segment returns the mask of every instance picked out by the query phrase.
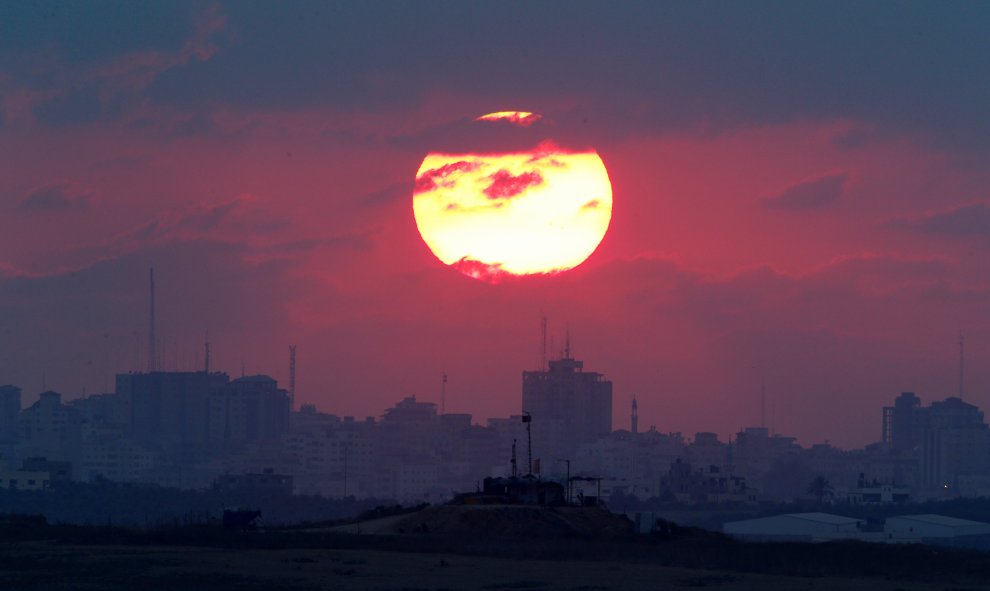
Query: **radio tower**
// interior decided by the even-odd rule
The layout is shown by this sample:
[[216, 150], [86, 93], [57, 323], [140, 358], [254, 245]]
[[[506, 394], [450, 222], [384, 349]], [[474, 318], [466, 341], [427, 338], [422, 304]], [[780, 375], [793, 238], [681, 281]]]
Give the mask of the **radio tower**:
[[289, 375], [290, 411], [295, 411], [296, 380], [296, 345], [290, 345], [289, 350], [290, 358]]
[[209, 340], [209, 334], [207, 329], [206, 333], [204, 345], [204, 373], [209, 374], [210, 370], [211, 354], [211, 348]]
[[542, 342], [540, 371], [547, 371], [547, 317], [544, 313], [541, 318]]
[[148, 361], [148, 373], [158, 371], [156, 344], [155, 327], [155, 291], [154, 270], [151, 266], [149, 279], [150, 277], [149, 324]]
[[958, 390], [960, 399], [963, 399], [964, 395], [964, 337], [962, 332], [960, 329], [959, 338], [959, 383]]

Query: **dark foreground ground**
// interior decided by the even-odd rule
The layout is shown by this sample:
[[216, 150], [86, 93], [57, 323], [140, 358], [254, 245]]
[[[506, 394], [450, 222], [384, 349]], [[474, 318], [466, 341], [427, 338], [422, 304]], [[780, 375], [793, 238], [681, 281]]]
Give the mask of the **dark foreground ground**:
[[941, 581], [899, 581], [882, 578], [862, 578], [790, 576], [680, 568], [618, 561], [580, 561], [516, 559], [446, 554], [365, 550], [212, 548], [161, 546], [156, 547], [72, 545], [38, 541], [18, 544], [0, 543], [0, 588], [7, 590], [122, 590], [247, 591], [340, 589], [345, 590], [507, 590], [530, 589], [593, 590], [651, 589], [782, 590], [826, 591], [831, 590], [942, 590], [987, 589], [981, 581], [956, 579]]
[[0, 519], [0, 591], [53, 590], [217, 591], [230, 590], [441, 590], [553, 589], [576, 590], [675, 589], [759, 590], [970, 591], [990, 589], [990, 553], [915, 545], [891, 545], [850, 542], [815, 544], [789, 543], [759, 544], [739, 542], [711, 532], [663, 522], [660, 533], [637, 536], [625, 518], [595, 509], [506, 506], [445, 506], [379, 513], [362, 520], [245, 531], [228, 530], [216, 523], [151, 529], [100, 526], [50, 525], [42, 517], [8, 516]]

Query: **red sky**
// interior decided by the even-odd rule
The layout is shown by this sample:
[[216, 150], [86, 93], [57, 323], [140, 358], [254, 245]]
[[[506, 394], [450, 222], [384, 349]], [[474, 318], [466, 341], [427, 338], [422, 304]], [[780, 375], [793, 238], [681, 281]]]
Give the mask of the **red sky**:
[[[519, 412], [521, 372], [539, 364], [540, 315], [546, 313], [558, 347], [569, 327], [576, 357], [614, 381], [616, 427], [627, 427], [629, 400], [639, 397], [641, 422], [665, 431], [730, 433], [758, 422], [761, 381], [776, 429], [802, 441], [855, 446], [879, 439], [881, 407], [903, 390], [914, 390], [926, 401], [957, 393], [959, 329], [967, 336], [966, 399], [990, 407], [990, 208], [986, 102], [990, 76], [975, 64], [990, 51], [962, 6], [936, 18], [919, 7], [895, 18], [869, 6], [854, 14], [817, 19], [773, 5], [755, 5], [735, 20], [713, 8], [629, 7], [629, 14], [567, 13], [565, 28], [541, 37], [536, 23], [500, 16], [489, 22], [464, 5], [458, 14], [399, 14], [410, 7], [298, 4], [291, 14], [266, 5], [151, 4], [108, 17], [57, 4], [6, 7], [0, 21], [29, 32], [0, 42], [0, 381], [22, 385], [30, 403], [45, 379], [69, 398], [105, 389], [113, 372], [145, 367], [147, 268], [155, 265], [166, 368], [199, 368], [204, 331], [210, 330], [216, 368], [287, 378], [287, 345], [298, 344], [299, 400], [339, 414], [376, 415], [405, 395], [438, 400], [441, 371], [448, 373], [448, 409], [482, 418]], [[475, 116], [516, 108], [544, 115], [526, 134], [594, 147], [606, 162], [615, 192], [612, 226], [598, 250], [582, 267], [557, 277], [492, 285], [469, 279], [436, 260], [416, 232], [411, 208], [415, 174], [426, 151], [448, 147], [496, 150], [506, 138], [476, 132]], [[473, 34], [452, 31], [444, 19], [470, 22]]]

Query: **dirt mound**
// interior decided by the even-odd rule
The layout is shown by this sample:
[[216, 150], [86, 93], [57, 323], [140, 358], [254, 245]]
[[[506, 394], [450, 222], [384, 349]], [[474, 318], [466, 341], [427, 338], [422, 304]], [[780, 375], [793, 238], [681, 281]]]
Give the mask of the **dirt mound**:
[[462, 534], [504, 537], [555, 537], [569, 535], [591, 535], [612, 536], [626, 534], [632, 532], [632, 524], [626, 517], [595, 508], [581, 508], [567, 507], [561, 508], [506, 505], [461, 506], [448, 505], [427, 508], [413, 514], [405, 515], [391, 523], [384, 529], [393, 534]]

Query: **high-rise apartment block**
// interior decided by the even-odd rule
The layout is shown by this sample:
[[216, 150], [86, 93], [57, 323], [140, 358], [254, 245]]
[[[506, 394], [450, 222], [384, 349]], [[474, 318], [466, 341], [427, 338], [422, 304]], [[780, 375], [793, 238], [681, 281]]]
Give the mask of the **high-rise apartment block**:
[[583, 443], [589, 442], [612, 431], [612, 384], [600, 373], [583, 371], [583, 362], [573, 359], [568, 355], [561, 359], [551, 360], [547, 371], [524, 371], [522, 389], [522, 412], [531, 414], [535, 452], [533, 457], [544, 457], [551, 461], [556, 457], [572, 453]]

